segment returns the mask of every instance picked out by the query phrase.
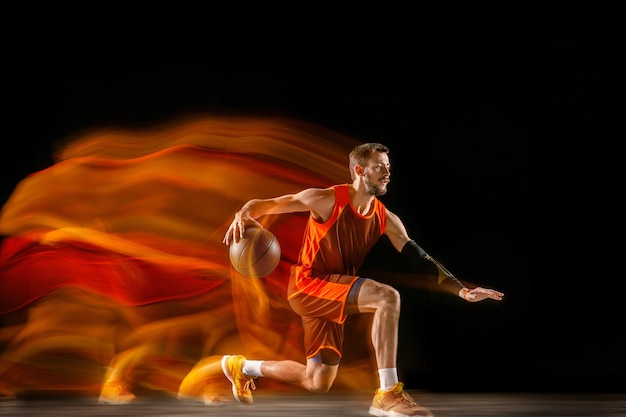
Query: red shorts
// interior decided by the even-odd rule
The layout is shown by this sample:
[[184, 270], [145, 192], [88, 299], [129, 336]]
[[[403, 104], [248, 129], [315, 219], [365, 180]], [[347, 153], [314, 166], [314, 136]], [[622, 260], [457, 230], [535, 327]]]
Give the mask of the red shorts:
[[330, 274], [325, 276], [301, 280], [297, 287], [291, 286], [294, 290], [289, 294], [288, 300], [293, 310], [302, 317], [305, 352], [308, 359], [313, 357], [319, 353], [321, 349], [332, 349], [341, 359], [344, 334], [343, 325], [347, 316], [345, 311], [347, 297], [354, 283], [359, 277], [352, 275]]

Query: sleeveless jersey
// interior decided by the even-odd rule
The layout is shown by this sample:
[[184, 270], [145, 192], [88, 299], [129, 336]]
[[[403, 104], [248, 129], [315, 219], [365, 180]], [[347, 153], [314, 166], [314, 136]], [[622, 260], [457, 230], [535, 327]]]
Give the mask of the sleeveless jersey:
[[310, 215], [304, 232], [303, 241], [297, 264], [292, 266], [288, 294], [290, 298], [302, 293], [327, 300], [345, 301], [349, 287], [356, 278], [357, 271], [386, 228], [386, 210], [382, 203], [375, 197], [368, 214], [362, 215], [355, 210], [351, 203], [348, 183], [334, 186], [336, 201], [330, 218], [321, 224]]

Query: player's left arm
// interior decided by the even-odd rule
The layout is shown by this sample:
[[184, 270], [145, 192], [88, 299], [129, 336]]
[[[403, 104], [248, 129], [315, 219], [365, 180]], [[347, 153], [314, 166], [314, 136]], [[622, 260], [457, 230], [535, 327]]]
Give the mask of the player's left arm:
[[496, 300], [501, 300], [504, 294], [496, 290], [479, 287], [469, 289], [462, 283], [449, 271], [440, 263], [434, 258], [428, 254], [413, 240], [409, 236], [403, 223], [400, 218], [391, 211], [387, 210], [386, 217], [386, 228], [385, 233], [394, 247], [411, 263], [417, 272], [437, 280], [438, 285], [449, 292], [455, 294], [469, 302], [477, 302], [488, 298]]

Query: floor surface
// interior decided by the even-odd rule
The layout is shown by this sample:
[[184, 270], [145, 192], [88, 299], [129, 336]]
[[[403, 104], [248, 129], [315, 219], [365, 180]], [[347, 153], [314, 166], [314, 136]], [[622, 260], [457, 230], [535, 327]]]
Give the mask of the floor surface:
[[[0, 402], [0, 415], [17, 417], [22, 416], [152, 416], [184, 417], [229, 416], [291, 416], [329, 417], [342, 416], [367, 416], [371, 396], [364, 393], [337, 394], [331, 393], [322, 395], [255, 395], [255, 403], [251, 407], [229, 402], [219, 407], [205, 405], [199, 402], [182, 400], [168, 397], [155, 397], [137, 398], [134, 402], [123, 405], [111, 405], [99, 404], [96, 398], [58, 398], [22, 398]], [[488, 417], [492, 416], [507, 417], [626, 417], [626, 394], [547, 394], [525, 393], [429, 393], [409, 391], [416, 401], [431, 410], [435, 417]]]

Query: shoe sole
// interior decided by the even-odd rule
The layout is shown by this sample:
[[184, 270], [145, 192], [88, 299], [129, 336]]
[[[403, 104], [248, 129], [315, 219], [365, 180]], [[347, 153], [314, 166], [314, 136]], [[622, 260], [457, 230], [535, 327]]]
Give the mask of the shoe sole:
[[[397, 413], [393, 411], [386, 411], [373, 407], [375, 406], [370, 406], [369, 410], [369, 414], [379, 417], [411, 417], [404, 414]], [[433, 417], [431, 413], [431, 415], [427, 417]]]
[[98, 403], [100, 404], [117, 405], [125, 405], [131, 403], [135, 398], [135, 397], [123, 399], [103, 398], [102, 397], [98, 399]]
[[379, 416], [379, 417], [384, 415], [384, 411], [383, 413], [382, 411], [377, 409], [372, 406], [370, 406], [368, 411], [369, 413], [370, 414], [375, 416]]
[[221, 362], [221, 367], [224, 374], [231, 383], [232, 387], [232, 392], [234, 397], [238, 403], [242, 404], [242, 402], [239, 397], [237, 390], [236, 384], [232, 376], [232, 375], [228, 369], [227, 362], [229, 357], [232, 357], [229, 355], [227, 355], [222, 357]]

